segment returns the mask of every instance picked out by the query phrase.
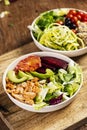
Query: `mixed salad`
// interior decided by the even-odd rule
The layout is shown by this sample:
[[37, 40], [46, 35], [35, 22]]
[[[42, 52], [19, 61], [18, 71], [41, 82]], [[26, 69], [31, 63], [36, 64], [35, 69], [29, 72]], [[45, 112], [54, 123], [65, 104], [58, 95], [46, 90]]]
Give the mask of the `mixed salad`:
[[[49, 11], [41, 14], [35, 21], [33, 25], [32, 27], [31, 25], [31, 29], [36, 40], [41, 44], [47, 47], [58, 50], [76, 50], [82, 48], [83, 48], [87, 45], [87, 13], [82, 12], [74, 9], [57, 9]], [[84, 32], [86, 33], [86, 40], [85, 40], [83, 32]], [[83, 28], [81, 32], [80, 27], [80, 25]], [[84, 30], [84, 28], [86, 28], [85, 31]], [[82, 23], [83, 25], [79, 24]], [[79, 34], [80, 32], [80, 36]]]
[[69, 63], [63, 60], [56, 58], [48, 56], [43, 56], [31, 55], [24, 59], [19, 62], [14, 69], [15, 70], [9, 70], [6, 77], [6, 91], [12, 96], [16, 99], [24, 103], [31, 105], [36, 109], [38, 110], [44, 107], [44, 106], [48, 106], [57, 104], [69, 99], [75, 94], [79, 87], [82, 81], [82, 71], [79, 65], [73, 62], [71, 62]]

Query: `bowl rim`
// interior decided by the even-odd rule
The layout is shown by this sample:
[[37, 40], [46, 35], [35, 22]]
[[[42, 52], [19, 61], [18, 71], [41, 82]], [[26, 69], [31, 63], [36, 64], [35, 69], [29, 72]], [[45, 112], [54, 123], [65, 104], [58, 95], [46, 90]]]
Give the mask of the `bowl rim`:
[[[11, 66], [13, 69], [17, 64], [17, 63], [23, 59], [24, 59], [29, 56], [33, 55], [44, 56], [48, 56], [49, 53], [49, 56], [53, 57], [51, 56], [55, 57], [56, 54], [56, 58], [57, 58], [67, 61], [69, 64], [70, 62], [77, 63], [70, 58], [61, 54], [57, 53], [57, 54], [53, 52], [33, 52], [31, 53], [30, 53], [23, 55], [19, 57], [8, 65], [8, 66], [4, 72], [2, 80], [3, 87], [5, 91], [8, 96], [12, 101], [13, 103], [13, 100], [17, 102], [18, 104], [22, 103], [20, 104], [23, 105], [24, 107], [24, 105], [31, 109], [32, 107], [34, 110], [34, 107], [28, 104], [22, 102], [16, 99], [9, 94], [6, 90], [6, 79], [5, 81], [8, 70], [10, 70]], [[58, 106], [56, 107], [63, 105], [65, 103], [66, 103], [74, 98], [77, 94], [81, 88], [83, 83], [83, 73], [81, 76], [82, 80], [81, 78], [81, 84], [80, 84], [78, 89], [74, 94], [74, 95], [69, 98], [70, 99], [65, 100], [62, 102], [58, 104], [46, 106], [45, 107], [41, 109], [43, 111], [48, 108], [50, 108], [48, 109]], [[41, 110], [37, 110], [38, 112]], [[18, 106], [20, 107], [19, 104]]]

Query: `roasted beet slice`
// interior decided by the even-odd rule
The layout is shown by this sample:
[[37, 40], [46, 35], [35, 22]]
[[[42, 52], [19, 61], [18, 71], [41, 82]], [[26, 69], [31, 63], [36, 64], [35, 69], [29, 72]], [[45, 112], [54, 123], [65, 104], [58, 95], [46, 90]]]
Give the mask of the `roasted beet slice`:
[[61, 68], [66, 69], [68, 65], [69, 64], [65, 61], [57, 58], [51, 57], [47, 57], [49, 56], [45, 57], [41, 57], [41, 63], [47, 64], [46, 65], [51, 67], [51, 66], [56, 69], [57, 68]]
[[42, 57], [40, 58], [41, 60], [41, 67], [36, 70], [37, 72], [41, 73], [45, 73], [47, 68], [52, 69], [50, 70], [56, 71], [56, 69], [60, 69], [61, 68], [66, 69], [68, 65], [69, 64], [65, 61], [57, 58], [45, 56], [46, 57]]
[[54, 71], [57, 69], [53, 66], [43, 62], [44, 61], [41, 61], [42, 67], [46, 68], [44, 69], [48, 68]]
[[44, 73], [42, 74], [46, 73], [46, 68], [42, 67], [41, 67], [36, 70], [36, 71], [40, 73]]

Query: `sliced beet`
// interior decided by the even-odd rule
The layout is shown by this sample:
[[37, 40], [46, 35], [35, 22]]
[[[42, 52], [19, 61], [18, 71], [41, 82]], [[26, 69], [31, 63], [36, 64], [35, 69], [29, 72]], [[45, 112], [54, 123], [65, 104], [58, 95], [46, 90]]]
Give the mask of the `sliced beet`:
[[57, 69], [53, 66], [46, 63], [42, 61], [41, 60], [42, 67], [46, 68], [44, 69], [48, 68], [54, 71]]
[[59, 68], [61, 68], [66, 69], [68, 65], [68, 62], [65, 61], [57, 58], [51, 57], [47, 57], [49, 56], [45, 57], [47, 56], [43, 57], [41, 57], [41, 62], [47, 65], [51, 66], [56, 69]]
[[42, 57], [40, 58], [41, 60], [41, 67], [36, 70], [37, 72], [41, 73], [45, 73], [47, 68], [52, 69], [50, 70], [56, 71], [56, 70], [61, 68], [66, 69], [67, 69], [68, 64], [69, 63], [65, 61], [57, 58], [45, 56], [46, 57]]
[[46, 73], [46, 68], [42, 67], [41, 67], [36, 70], [36, 71], [40, 73], [44, 73], [42, 74]]

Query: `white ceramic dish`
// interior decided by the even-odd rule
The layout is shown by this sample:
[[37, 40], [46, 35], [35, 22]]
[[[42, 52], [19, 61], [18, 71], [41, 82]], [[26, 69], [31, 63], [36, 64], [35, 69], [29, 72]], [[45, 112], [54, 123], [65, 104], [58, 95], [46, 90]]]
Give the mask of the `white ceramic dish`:
[[80, 89], [82, 85], [82, 82], [79, 87], [79, 88], [71, 98], [60, 103], [56, 105], [53, 105], [47, 106], [39, 110], [35, 110], [33, 107], [33, 106], [23, 103], [12, 97], [6, 90], [6, 79], [5, 81], [7, 73], [9, 70], [13, 70], [20, 60], [21, 61], [23, 59], [24, 59], [29, 56], [32, 55], [45, 56], [49, 56], [58, 58], [68, 62], [68, 63], [72, 62], [73, 64], [74, 61], [67, 57], [63, 55], [56, 53], [58, 54], [56, 54], [52, 52], [34, 52], [36, 53], [31, 53], [20, 57], [18, 58], [9, 65], [5, 71], [3, 77], [3, 85], [4, 89], [8, 96], [11, 100], [11, 101], [17, 105], [18, 106], [26, 110], [34, 112], [39, 112], [40, 114], [40, 112], [44, 113], [45, 112], [49, 112], [53, 111], [58, 110], [66, 106], [72, 102], [76, 96]]
[[[32, 29], [36, 21], [40, 16], [38, 16], [32, 23], [32, 24], [28, 26], [28, 27], [30, 31], [31, 36], [35, 44], [40, 50], [45, 51], [49, 51], [63, 54], [70, 57], [74, 57], [82, 55], [86, 53], [87, 53], [87, 46], [83, 48], [77, 50], [67, 51], [58, 50], [46, 47], [38, 42], [35, 38], [33, 34], [33, 33]], [[69, 10], [73, 9], [71, 10], [77, 10], [82, 12], [87, 13], [87, 12], [80, 10], [72, 8], [60, 8], [64, 10], [66, 9]], [[53, 9], [55, 11], [59, 9]]]

